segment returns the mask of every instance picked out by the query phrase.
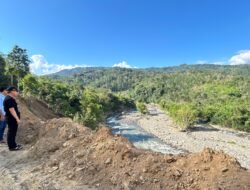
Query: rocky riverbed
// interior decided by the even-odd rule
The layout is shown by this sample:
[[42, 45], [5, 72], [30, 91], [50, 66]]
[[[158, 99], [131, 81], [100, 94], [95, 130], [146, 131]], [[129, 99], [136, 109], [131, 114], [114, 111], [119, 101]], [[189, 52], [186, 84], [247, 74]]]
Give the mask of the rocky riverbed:
[[187, 132], [181, 132], [171, 118], [164, 112], [160, 108], [152, 104], [148, 106], [150, 114], [148, 115], [142, 115], [137, 112], [128, 112], [121, 115], [119, 121], [124, 124], [134, 122], [146, 131], [158, 137], [163, 141], [168, 144], [178, 148], [183, 149], [189, 152], [199, 152], [207, 147], [211, 148], [215, 150], [223, 150], [224, 152], [237, 159], [243, 167], [250, 168], [250, 134], [216, 126], [202, 125], [198, 125], [194, 127], [191, 131]]

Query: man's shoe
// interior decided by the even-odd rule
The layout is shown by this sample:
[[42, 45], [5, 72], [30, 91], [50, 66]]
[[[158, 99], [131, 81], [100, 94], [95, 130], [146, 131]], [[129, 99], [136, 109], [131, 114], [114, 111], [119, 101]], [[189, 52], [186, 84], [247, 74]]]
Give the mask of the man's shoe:
[[22, 149], [22, 147], [21, 146], [17, 146], [14, 148], [8, 149], [11, 151], [18, 151]]
[[0, 144], [6, 144], [6, 141], [2, 140], [1, 139]]

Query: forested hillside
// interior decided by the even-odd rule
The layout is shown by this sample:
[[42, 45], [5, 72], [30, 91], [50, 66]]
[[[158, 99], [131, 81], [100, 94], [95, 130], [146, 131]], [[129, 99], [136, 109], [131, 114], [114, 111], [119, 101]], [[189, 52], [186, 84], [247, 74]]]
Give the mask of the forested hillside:
[[81, 123], [93, 129], [98, 127], [101, 122], [103, 122], [108, 114], [130, 108], [134, 108], [135, 106], [133, 101], [123, 96], [113, 94], [109, 89], [95, 89], [89, 86], [77, 84], [69, 84], [64, 81], [58, 81], [50, 79], [46, 77], [39, 77], [31, 74], [29, 70], [29, 65], [30, 61], [27, 54], [26, 50], [16, 45], [8, 55], [0, 55], [0, 70], [1, 74], [0, 87], [6, 87], [10, 85], [18, 86], [22, 96], [28, 97], [31, 96], [46, 103], [54, 112], [63, 116], [70, 117], [79, 123]]
[[75, 83], [80, 84], [86, 86], [90, 86], [98, 88], [106, 88], [112, 90], [113, 92], [117, 92], [126, 90], [131, 89], [134, 85], [136, 83], [139, 81], [143, 80], [146, 76], [146, 72], [143, 70], [137, 70], [121, 68], [93, 68], [89, 67], [91, 68], [76, 68], [78, 69], [60, 71], [59, 73], [53, 74], [48, 76], [49, 78], [64, 81], [75, 84]]
[[191, 126], [196, 122], [209, 122], [246, 131], [250, 131], [250, 65], [231, 66], [207, 65], [184, 65], [177, 67], [142, 69], [108, 68], [83, 68], [72, 71], [64, 71], [47, 77], [58, 80], [65, 81], [74, 84], [79, 84], [99, 88], [105, 88], [127, 95], [128, 97], [144, 103], [148, 103], [152, 102], [160, 104], [176, 121], [181, 127], [186, 128]]
[[79, 122], [95, 128], [99, 122], [105, 118], [106, 113], [126, 107], [135, 107], [133, 100], [137, 102], [138, 110], [146, 114], [147, 112], [146, 107], [142, 104], [149, 103], [157, 103], [184, 129], [191, 127], [196, 123], [202, 122], [211, 123], [246, 131], [250, 131], [250, 65], [241, 65], [235, 66], [223, 65], [183, 65], [174, 67], [139, 69], [113, 68], [77, 68], [70, 70], [64, 70], [51, 75], [39, 77], [31, 75], [29, 69], [29, 61], [26, 49], [15, 46], [9, 54], [4, 56], [0, 55], [1, 86], [14, 85], [19, 87], [23, 95], [34, 96], [45, 102], [55, 111], [60, 114], [71, 117]]

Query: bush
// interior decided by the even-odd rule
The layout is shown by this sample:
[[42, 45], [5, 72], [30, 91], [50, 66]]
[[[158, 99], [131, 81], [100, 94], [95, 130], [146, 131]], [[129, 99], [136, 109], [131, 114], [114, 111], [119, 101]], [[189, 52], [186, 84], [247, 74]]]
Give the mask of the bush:
[[99, 123], [103, 120], [104, 110], [103, 111], [103, 106], [101, 105], [99, 97], [95, 91], [91, 89], [85, 89], [82, 95], [81, 101], [82, 111], [82, 116], [79, 118], [82, 118], [84, 124], [89, 127], [93, 129], [97, 128]]
[[241, 130], [246, 131], [250, 131], [249, 123], [250, 113], [249, 108], [245, 107], [247, 106], [239, 105], [234, 105], [233, 101], [232, 103], [230, 102], [220, 107], [214, 115], [211, 121], [216, 124], [220, 124], [223, 126]]
[[136, 105], [137, 110], [143, 114], [148, 114], [149, 112], [146, 105], [145, 104], [141, 102], [137, 102]]
[[26, 75], [21, 81], [20, 84], [20, 88], [21, 88], [24, 95], [29, 95], [27, 96], [33, 95], [31, 96], [36, 96], [38, 95], [39, 83], [37, 77], [34, 76], [30, 74]]
[[161, 105], [170, 115], [176, 122], [178, 125], [182, 130], [186, 130], [190, 128], [194, 125], [196, 121], [198, 116], [198, 112], [192, 104], [187, 103], [183, 103], [167, 102], [163, 100], [162, 102], [161, 100]]
[[188, 105], [183, 105], [177, 110], [175, 118], [177, 123], [179, 124], [182, 130], [186, 130], [192, 127], [195, 123], [197, 118], [197, 114], [196, 110], [195, 110], [190, 106], [187, 104]]

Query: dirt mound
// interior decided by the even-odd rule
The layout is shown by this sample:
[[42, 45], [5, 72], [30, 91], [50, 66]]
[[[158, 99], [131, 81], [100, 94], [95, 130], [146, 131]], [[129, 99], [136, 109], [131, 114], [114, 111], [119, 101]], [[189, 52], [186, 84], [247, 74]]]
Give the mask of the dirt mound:
[[[137, 149], [126, 139], [120, 136], [113, 136], [109, 128], [103, 127], [97, 131], [93, 131], [81, 125], [74, 123], [71, 119], [65, 118], [57, 118], [45, 121], [39, 117], [40, 113], [39, 108], [34, 115], [32, 108], [21, 101], [23, 120], [22, 125], [18, 134], [20, 141], [27, 143], [25, 150], [20, 153], [10, 153], [5, 151], [2, 155], [6, 155], [6, 158], [10, 159], [5, 167], [13, 177], [14, 180], [18, 180], [19, 189], [88, 189], [86, 185], [94, 189], [110, 190], [114, 189], [135, 190], [182, 189], [250, 189], [250, 171], [240, 167], [239, 163], [233, 158], [221, 152], [217, 152], [210, 149], [206, 149], [200, 153], [174, 156], [172, 155], [165, 155]], [[6, 177], [6, 172], [0, 172], [0, 177]], [[42, 109], [42, 112], [47, 111]]]
[[96, 187], [98, 189], [159, 189], [250, 189], [250, 172], [240, 167], [235, 159], [230, 157], [222, 152], [216, 152], [210, 149], [205, 149], [203, 152], [195, 154], [174, 156], [170, 155], [165, 155], [136, 149], [128, 140], [120, 136], [113, 136], [109, 128], [104, 127], [95, 132], [83, 126], [74, 123], [69, 119], [54, 119], [45, 124], [44, 128], [40, 132], [36, 143], [27, 156], [36, 159], [45, 159], [46, 161], [38, 172], [49, 173], [52, 179], [62, 178], [66, 180], [74, 181], [79, 185], [88, 185]]
[[[28, 97], [24, 98], [20, 97], [19, 100], [20, 107], [25, 109], [22, 111], [26, 111], [27, 110], [35, 116], [42, 120], [46, 120], [59, 117], [58, 116], [57, 114], [56, 114], [50, 109], [48, 107], [44, 102], [38, 100], [33, 97]], [[27, 112], [23, 112], [23, 115], [26, 116], [27, 114]]]
[[37, 138], [38, 133], [40, 128], [43, 123], [49, 119], [59, 117], [51, 111], [45, 104], [31, 97], [27, 98], [21, 98], [21, 96], [18, 100], [18, 104], [21, 112], [21, 118], [22, 122], [19, 128], [18, 134], [17, 137], [17, 141], [23, 144], [30, 144], [34, 143]]

